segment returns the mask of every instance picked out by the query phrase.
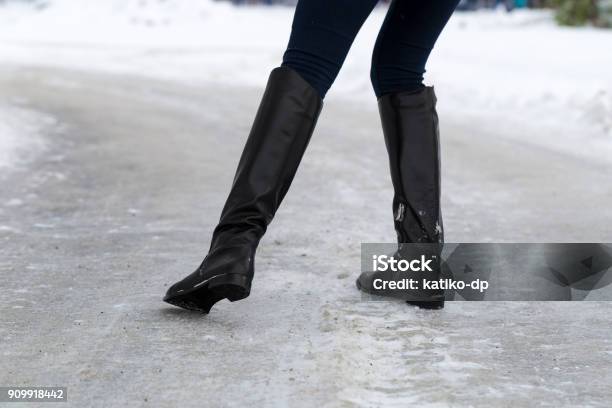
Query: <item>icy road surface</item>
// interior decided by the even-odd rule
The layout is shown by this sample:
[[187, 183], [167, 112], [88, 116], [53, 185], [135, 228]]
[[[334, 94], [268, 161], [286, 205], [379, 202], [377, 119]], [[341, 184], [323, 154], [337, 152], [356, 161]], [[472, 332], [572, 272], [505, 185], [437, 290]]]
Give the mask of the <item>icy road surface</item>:
[[[46, 149], [26, 165], [1, 173], [0, 182], [0, 386], [68, 386], [69, 406], [243, 407], [460, 406], [492, 407], [547, 406], [607, 406], [612, 397], [611, 302], [451, 303], [441, 312], [421, 312], [398, 302], [365, 302], [353, 286], [360, 267], [360, 242], [392, 242], [391, 194], [386, 156], [375, 103], [347, 103], [338, 98], [328, 102], [293, 186], [259, 250], [252, 296], [242, 302], [218, 304], [208, 316], [185, 312], [160, 301], [169, 284], [191, 272], [204, 256], [263, 89], [197, 86], [118, 75], [81, 73], [61, 69], [4, 67], [0, 72], [0, 103], [56, 118], [45, 131]], [[447, 114], [441, 117], [444, 176], [444, 214], [448, 241], [561, 241], [612, 242], [612, 201], [611, 166], [498, 135], [473, 120]]]

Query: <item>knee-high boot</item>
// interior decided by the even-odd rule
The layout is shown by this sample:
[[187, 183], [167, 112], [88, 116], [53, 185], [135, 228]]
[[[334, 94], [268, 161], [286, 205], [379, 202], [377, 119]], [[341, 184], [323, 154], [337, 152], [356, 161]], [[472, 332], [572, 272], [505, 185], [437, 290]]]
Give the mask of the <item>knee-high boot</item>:
[[203, 262], [195, 272], [169, 288], [164, 301], [183, 308], [208, 313], [215, 303], [225, 298], [234, 301], [249, 296], [254, 270], [254, 258], [258, 244], [289, 188], [313, 132], [323, 102], [317, 92], [298, 73], [287, 67], [280, 67], [272, 71], [262, 100], [238, 165], [232, 187], [224, 207], [218, 224], [214, 231], [209, 251]]
[[[425, 87], [417, 91], [385, 95], [379, 99], [379, 108], [390, 165], [392, 183], [394, 188], [393, 213], [399, 248], [395, 255], [401, 258], [409, 254], [422, 253], [434, 259], [432, 271], [419, 276], [429, 279], [440, 279], [440, 257], [443, 240], [443, 228], [440, 204], [440, 156], [438, 118], [436, 110], [436, 97], [432, 87]], [[410, 296], [408, 302], [423, 308], [443, 308], [444, 292], [439, 290], [418, 290], [401, 294]], [[357, 281], [358, 288], [369, 293], [376, 293], [373, 287], [373, 282], [379, 272], [363, 272]]]

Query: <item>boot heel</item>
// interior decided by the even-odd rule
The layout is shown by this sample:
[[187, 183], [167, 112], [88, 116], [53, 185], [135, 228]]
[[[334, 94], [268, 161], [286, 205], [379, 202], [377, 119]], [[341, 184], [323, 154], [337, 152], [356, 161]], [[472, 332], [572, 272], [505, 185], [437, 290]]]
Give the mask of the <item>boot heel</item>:
[[406, 301], [406, 303], [411, 305], [416, 306], [421, 309], [434, 310], [444, 309], [444, 300], [432, 300], [430, 301]]
[[207, 289], [212, 292], [223, 294], [225, 298], [226, 298], [232, 302], [243, 299], [249, 296], [250, 292], [250, 284], [249, 280], [246, 276], [239, 274], [221, 274], [210, 279], [207, 285]]

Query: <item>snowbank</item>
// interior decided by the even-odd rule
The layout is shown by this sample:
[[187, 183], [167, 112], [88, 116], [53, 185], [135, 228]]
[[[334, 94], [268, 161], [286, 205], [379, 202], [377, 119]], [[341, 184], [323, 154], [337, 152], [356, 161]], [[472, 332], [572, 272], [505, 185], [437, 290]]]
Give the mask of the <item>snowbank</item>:
[[[610, 162], [612, 155], [612, 56], [609, 50], [612, 39], [612, 31], [556, 27], [549, 12], [526, 11], [509, 14], [499, 12], [456, 13], [440, 39], [428, 65], [427, 82], [436, 85], [442, 113], [474, 125], [477, 130], [557, 149], [561, 152]], [[0, 61], [5, 63], [62, 65], [77, 68], [132, 73], [195, 83], [211, 82], [263, 86], [269, 70], [278, 65], [289, 35], [293, 10], [285, 7], [234, 7], [226, 3], [182, 0], [151, 1], [143, 0], [49, 0], [36, 6], [10, 3], [0, 8]], [[374, 101], [369, 79], [369, 66], [372, 48], [385, 11], [382, 7], [375, 10], [362, 29], [328, 98], [348, 98], [370, 104]]]

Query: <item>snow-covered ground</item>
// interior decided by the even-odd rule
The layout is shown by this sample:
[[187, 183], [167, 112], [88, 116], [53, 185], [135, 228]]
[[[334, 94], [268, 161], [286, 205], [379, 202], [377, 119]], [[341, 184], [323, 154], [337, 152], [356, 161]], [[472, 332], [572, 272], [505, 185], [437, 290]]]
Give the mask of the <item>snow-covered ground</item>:
[[[248, 300], [218, 303], [209, 316], [188, 313], [160, 301], [167, 287], [200, 264], [224, 201], [261, 89], [212, 85], [194, 87], [181, 83], [128, 76], [35, 67], [0, 73], [0, 96], [25, 98], [42, 111], [51, 112], [63, 126], [53, 135], [45, 153], [33, 165], [0, 183], [0, 384], [68, 386], [69, 407], [306, 407], [532, 407], [609, 407], [612, 396], [612, 346], [610, 331], [611, 302], [450, 302], [443, 311], [418, 311], [399, 302], [370, 301], [359, 294], [353, 282], [361, 270], [360, 242], [391, 242], [394, 238], [388, 165], [375, 106], [328, 102], [290, 192], [258, 249], [253, 290]], [[444, 120], [444, 220], [448, 242], [611, 242], [612, 198], [608, 174], [601, 167], [478, 132], [448, 119]]]
[[[503, 137], [518, 138], [527, 143], [552, 145], [561, 151], [589, 159], [609, 162], [612, 152], [612, 31], [589, 28], [558, 28], [547, 11], [528, 11], [509, 14], [501, 12], [456, 13], [440, 39], [428, 65], [427, 82], [436, 86], [442, 114], [457, 116], [485, 131], [490, 130]], [[141, 0], [42, 0], [31, 5], [10, 1], [0, 7], [0, 63], [58, 65], [65, 67], [122, 72], [196, 83], [207, 82], [263, 86], [269, 71], [279, 63], [289, 35], [293, 10], [286, 7], [234, 7], [226, 3], [182, 0], [153, 1]], [[386, 9], [381, 7], [374, 11], [359, 35], [329, 98], [345, 98], [372, 103], [373, 95], [369, 81], [369, 64], [373, 45]]]

